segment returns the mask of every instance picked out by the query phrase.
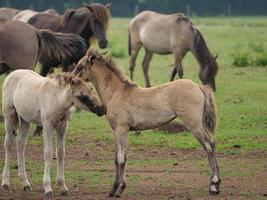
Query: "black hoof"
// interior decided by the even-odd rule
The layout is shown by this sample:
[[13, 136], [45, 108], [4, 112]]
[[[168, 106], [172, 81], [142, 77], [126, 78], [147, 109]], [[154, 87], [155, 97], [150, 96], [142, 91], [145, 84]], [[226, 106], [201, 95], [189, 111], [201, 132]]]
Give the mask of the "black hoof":
[[9, 190], [9, 185], [5, 184], [3, 186], [2, 184], [2, 189], [5, 191]]
[[68, 190], [65, 190], [61, 191], [61, 196], [69, 196], [69, 191]]
[[46, 193], [45, 192], [45, 197], [48, 198], [52, 198], [53, 196], [53, 192], [51, 191]]
[[31, 187], [28, 185], [26, 186], [24, 186], [23, 189], [24, 192], [27, 192], [31, 191]]

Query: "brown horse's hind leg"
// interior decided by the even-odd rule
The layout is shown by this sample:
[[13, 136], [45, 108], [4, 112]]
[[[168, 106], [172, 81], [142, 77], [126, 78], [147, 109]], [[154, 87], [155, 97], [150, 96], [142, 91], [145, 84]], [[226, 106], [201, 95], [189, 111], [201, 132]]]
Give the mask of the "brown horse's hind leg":
[[129, 71], [130, 69], [130, 77], [132, 81], [133, 79], [133, 74], [135, 67], [136, 63], [136, 59], [139, 51], [141, 47], [141, 43], [139, 42], [135, 42], [137, 43], [132, 43], [131, 46], [131, 51], [130, 66]]
[[145, 55], [142, 63], [143, 70], [145, 81], [146, 87], [151, 87], [151, 86], [148, 73], [150, 61], [151, 61], [153, 55], [154, 54], [146, 49], [145, 51]]

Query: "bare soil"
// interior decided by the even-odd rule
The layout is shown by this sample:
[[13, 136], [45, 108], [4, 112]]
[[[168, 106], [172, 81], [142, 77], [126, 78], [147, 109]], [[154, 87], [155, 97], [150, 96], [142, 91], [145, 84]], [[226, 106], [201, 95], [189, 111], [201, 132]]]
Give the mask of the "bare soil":
[[[127, 175], [127, 186], [121, 199], [154, 199], [152, 200], [173, 199], [236, 199], [240, 200], [247, 199], [267, 199], [267, 151], [256, 151], [234, 155], [218, 154], [218, 162], [221, 172], [221, 193], [216, 196], [210, 196], [208, 192], [209, 178], [209, 167], [205, 153], [201, 150], [186, 150], [166, 148], [135, 146], [131, 145], [128, 152]], [[66, 175], [66, 182], [71, 194], [67, 197], [61, 197], [55, 181], [55, 176], [50, 176], [53, 181], [54, 199], [113, 199], [108, 197], [108, 193], [111, 188], [115, 171], [113, 159], [114, 157], [114, 151], [113, 144], [107, 144], [101, 141], [94, 141], [89, 137], [84, 138], [81, 136], [68, 135], [66, 143], [66, 159], [65, 166], [67, 174], [82, 172], [95, 173], [99, 179], [96, 183], [92, 182], [94, 178], [93, 176], [80, 177], [79, 181]], [[0, 191], [0, 199], [44, 199], [44, 192], [42, 186], [42, 173], [37, 184], [32, 184], [32, 191], [27, 193], [22, 191], [17, 177], [15, 162], [12, 162], [10, 191]], [[26, 151], [26, 156], [27, 164], [30, 160], [43, 166], [43, 149], [42, 145], [34, 144], [28, 144]], [[27, 165], [27, 170], [29, 178], [39, 171], [37, 168], [31, 169]], [[0, 148], [1, 163], [4, 164], [4, 149], [2, 144]], [[15, 158], [15, 148], [13, 148], [13, 158]], [[51, 167], [55, 170], [56, 164]]]

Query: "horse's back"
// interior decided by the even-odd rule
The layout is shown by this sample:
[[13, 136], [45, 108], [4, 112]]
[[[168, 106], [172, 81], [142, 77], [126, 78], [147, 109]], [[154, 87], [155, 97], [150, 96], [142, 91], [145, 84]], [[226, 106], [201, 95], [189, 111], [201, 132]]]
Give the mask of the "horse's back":
[[40, 29], [50, 29], [50, 30], [58, 32], [59, 27], [61, 19], [61, 16], [57, 15], [55, 15], [47, 13], [39, 13], [31, 17], [28, 21], [28, 23], [35, 27], [35, 28]]
[[27, 23], [29, 19], [38, 13], [38, 12], [32, 10], [26, 9], [28, 10], [24, 10], [20, 12], [16, 15], [14, 16], [12, 20], [15, 21], [19, 21]]
[[38, 40], [36, 30], [34, 27], [25, 23], [17, 21], [11, 21], [1, 24], [0, 25], [0, 55], [1, 63], [5, 63], [7, 65], [12, 68], [12, 70], [20, 68], [33, 69], [36, 63], [38, 55]]
[[37, 110], [39, 106], [40, 105], [36, 104], [35, 100], [39, 98], [40, 94], [38, 91], [38, 88], [41, 88], [44, 83], [46, 78], [43, 77], [31, 70], [24, 69], [20, 69], [14, 71], [9, 74], [5, 80], [2, 88], [3, 104], [3, 111], [4, 113], [8, 112], [10, 107], [15, 108], [15, 109], [19, 116], [23, 116], [25, 112], [26, 113], [27, 113], [27, 109], [30, 110]]
[[189, 48], [189, 45], [185, 44], [184, 38], [189, 34], [191, 30], [190, 31], [187, 21], [184, 19], [188, 19], [182, 14], [178, 13], [168, 15], [154, 12], [150, 11], [144, 11], [136, 16], [130, 23], [129, 30], [132, 37], [132, 34], [134, 38], [138, 38], [143, 44], [145, 48], [153, 52], [160, 54], [167, 54], [172, 53], [175, 48], [179, 47], [185, 48]]

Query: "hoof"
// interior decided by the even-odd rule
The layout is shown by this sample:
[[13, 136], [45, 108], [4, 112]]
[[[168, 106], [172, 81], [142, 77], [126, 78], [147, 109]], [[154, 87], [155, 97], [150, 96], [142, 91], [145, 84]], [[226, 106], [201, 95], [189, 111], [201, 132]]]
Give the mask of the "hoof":
[[31, 187], [28, 185], [27, 185], [23, 187], [23, 191], [26, 192], [27, 192], [31, 191]]
[[61, 191], [61, 196], [69, 196], [69, 192], [66, 188], [65, 190]]
[[54, 192], [50, 191], [46, 193], [45, 192], [45, 197], [48, 198], [52, 198], [53, 197], [53, 193]]
[[211, 185], [209, 191], [210, 195], [218, 195], [220, 193], [219, 186], [217, 185]]
[[9, 190], [9, 185], [5, 184], [3, 185], [2, 186], [2, 190], [6, 191]]

